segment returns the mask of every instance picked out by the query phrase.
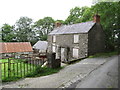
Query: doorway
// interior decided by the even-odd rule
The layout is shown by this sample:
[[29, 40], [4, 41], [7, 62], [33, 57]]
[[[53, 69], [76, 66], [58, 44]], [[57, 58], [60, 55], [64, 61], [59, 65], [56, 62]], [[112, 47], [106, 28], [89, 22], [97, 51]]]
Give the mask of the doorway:
[[61, 48], [61, 61], [65, 61], [65, 48]]

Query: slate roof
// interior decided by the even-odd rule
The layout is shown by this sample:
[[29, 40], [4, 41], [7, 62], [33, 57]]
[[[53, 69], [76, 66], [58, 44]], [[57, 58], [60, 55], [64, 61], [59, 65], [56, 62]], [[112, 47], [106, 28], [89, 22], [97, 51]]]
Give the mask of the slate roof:
[[37, 43], [33, 45], [33, 48], [41, 50], [47, 50], [48, 42], [46, 41], [38, 41]]
[[4, 43], [6, 42], [0, 42], [0, 53], [10, 53], [23, 52], [32, 52], [33, 50], [31, 46], [30, 42], [10, 42]]
[[70, 25], [66, 25], [56, 28], [50, 33], [49, 34], [49, 35], [58, 34], [67, 34], [80, 33], [88, 33], [89, 30], [94, 26], [95, 22], [91, 21], [87, 22], [81, 23]]

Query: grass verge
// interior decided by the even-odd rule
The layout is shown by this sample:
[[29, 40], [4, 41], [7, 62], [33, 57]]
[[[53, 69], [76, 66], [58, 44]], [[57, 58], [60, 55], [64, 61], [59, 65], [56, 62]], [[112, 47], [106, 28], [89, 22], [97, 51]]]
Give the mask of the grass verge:
[[119, 54], [117, 53], [119, 52], [109, 52], [105, 53], [100, 53], [93, 55], [92, 55], [87, 58], [91, 58], [100, 57], [109, 57], [115, 55]]
[[34, 72], [28, 74], [26, 77], [37, 77], [44, 76], [56, 73], [60, 71], [60, 70], [64, 68], [65, 67], [56, 68], [56, 69], [45, 67], [38, 66]]
[[8, 70], [8, 59], [0, 59], [0, 61], [3, 63], [0, 64], [2, 68], [1, 67], [2, 73], [1, 71], [2, 75], [1, 73], [2, 82], [6, 82], [15, 81], [20, 79], [26, 77], [26, 75], [32, 72], [34, 68], [35, 70], [36, 66], [28, 63], [23, 62], [26, 60], [20, 59], [11, 60], [11, 62], [9, 63], [11, 63], [9, 67], [10, 67]]

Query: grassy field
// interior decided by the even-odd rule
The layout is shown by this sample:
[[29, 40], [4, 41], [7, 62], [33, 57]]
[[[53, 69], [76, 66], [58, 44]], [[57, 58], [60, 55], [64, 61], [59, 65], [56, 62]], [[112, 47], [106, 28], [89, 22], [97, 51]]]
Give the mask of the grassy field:
[[24, 60], [21, 59], [11, 60], [10, 64], [11, 63], [10, 65], [9, 63], [9, 71], [8, 68], [8, 59], [0, 59], [0, 62], [2, 62], [2, 81], [4, 82], [8, 81], [17, 80], [23, 77], [27, 77], [25, 76], [32, 72], [33, 72], [34, 69], [35, 71], [36, 66], [32, 64], [25, 63]]
[[[10, 73], [8, 70], [8, 59], [0, 59], [0, 62], [2, 62], [2, 80], [3, 82], [14, 81], [21, 79], [19, 78], [32, 77], [37, 77], [44, 76], [59, 72], [62, 68], [65, 68], [63, 67], [62, 67], [55, 69], [50, 68], [46, 67], [42, 68], [41, 65], [34, 65], [26, 63], [23, 62], [25, 61], [20, 59], [12, 60], [11, 59], [11, 64], [12, 62], [10, 69]], [[10, 74], [9, 76], [8, 78], [8, 74]], [[22, 61], [22, 65], [21, 63]], [[22, 71], [22, 75], [21, 73]]]

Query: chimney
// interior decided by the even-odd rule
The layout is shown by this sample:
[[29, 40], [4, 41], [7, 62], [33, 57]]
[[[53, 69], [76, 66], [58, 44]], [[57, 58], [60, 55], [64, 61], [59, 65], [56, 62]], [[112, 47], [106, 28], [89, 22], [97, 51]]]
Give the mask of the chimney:
[[61, 25], [61, 23], [60, 22], [56, 22], [55, 24], [55, 28], [62, 26]]
[[93, 21], [93, 22], [98, 23], [100, 23], [100, 17], [97, 13], [95, 16], [94, 14]]

